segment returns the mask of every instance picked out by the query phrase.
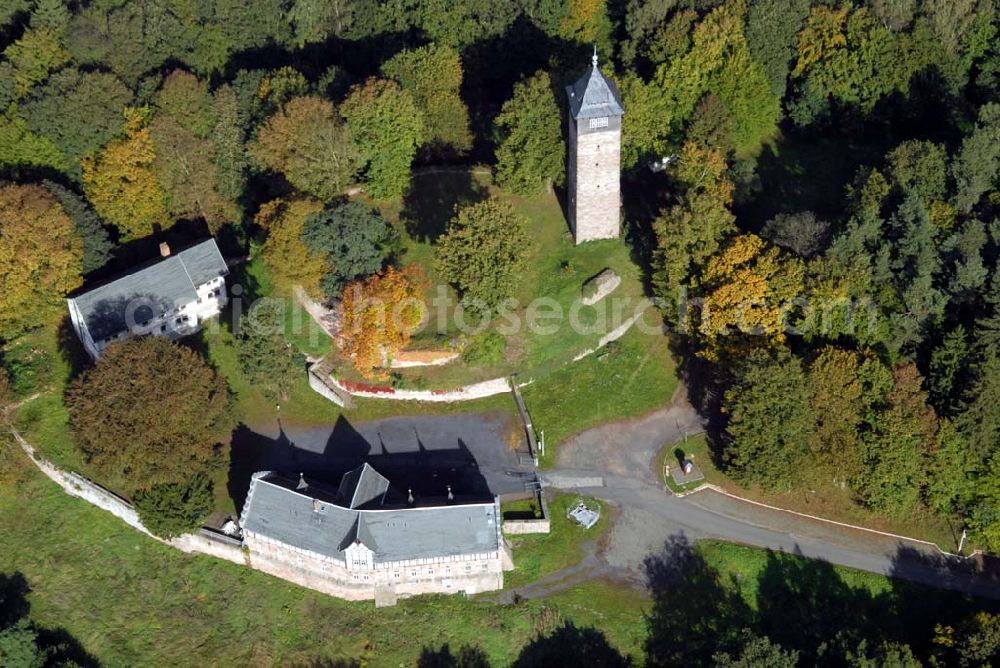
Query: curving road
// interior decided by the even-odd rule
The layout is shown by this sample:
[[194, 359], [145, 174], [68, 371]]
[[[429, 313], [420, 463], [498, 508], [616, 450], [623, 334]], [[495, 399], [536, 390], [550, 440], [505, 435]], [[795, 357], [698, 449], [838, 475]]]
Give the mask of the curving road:
[[648, 555], [657, 554], [669, 536], [680, 533], [692, 540], [717, 539], [797, 554], [884, 575], [993, 598], [1000, 598], [1000, 580], [984, 574], [979, 562], [946, 557], [930, 545], [839, 526], [744, 502], [708, 489], [680, 499], [664, 491], [654, 467], [661, 445], [678, 441], [702, 427], [697, 413], [681, 400], [670, 406], [634, 420], [611, 424], [585, 431], [561, 446], [556, 467], [542, 474], [550, 487], [581, 492], [615, 505], [620, 511], [600, 558], [614, 571], [638, 583], [642, 582], [642, 562]]

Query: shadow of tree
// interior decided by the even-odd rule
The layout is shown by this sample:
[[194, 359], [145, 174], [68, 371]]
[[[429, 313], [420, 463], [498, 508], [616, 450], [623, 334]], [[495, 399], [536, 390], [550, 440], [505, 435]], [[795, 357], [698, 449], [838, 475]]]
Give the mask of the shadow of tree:
[[409, 192], [404, 196], [401, 217], [407, 231], [410, 235], [424, 242], [433, 242], [446, 230], [449, 222], [461, 207], [486, 199], [489, 195], [488, 189], [478, 182], [475, 175], [471, 171], [459, 170], [417, 176], [412, 179]]
[[660, 553], [646, 558], [644, 568], [649, 589], [653, 597], [653, 608], [647, 619], [646, 660], [648, 665], [704, 664], [710, 661], [714, 653], [736, 647], [742, 629], [751, 623], [752, 615], [749, 607], [735, 590], [735, 583], [726, 583], [719, 572], [708, 564], [682, 533], [669, 537]]
[[[38, 627], [28, 619], [30, 604], [26, 598], [31, 589], [23, 574], [16, 572], [10, 575], [0, 573], [0, 642], [5, 633], [14, 633], [17, 637], [6, 638], [6, 642], [13, 644], [15, 663], [7, 663], [4, 656], [0, 656], [1, 665], [19, 665], [18, 660], [29, 661], [28, 665], [95, 667], [99, 665], [98, 661], [87, 653], [82, 646], [69, 632], [61, 628], [53, 629]], [[25, 643], [33, 643], [33, 647]]]
[[463, 646], [454, 651], [447, 642], [436, 649], [424, 647], [416, 664], [417, 668], [489, 668], [490, 664], [486, 655], [478, 646]]
[[604, 634], [597, 629], [576, 627], [572, 622], [567, 622], [547, 635], [539, 636], [524, 647], [513, 664], [513, 668], [539, 668], [558, 665], [569, 666], [586, 666], [594, 668], [623, 668], [633, 665], [631, 658], [621, 655], [608, 641]]
[[921, 552], [909, 546], [899, 545], [889, 567], [888, 588], [879, 581], [867, 581], [863, 574], [849, 581], [830, 562], [806, 558], [797, 550], [792, 553], [767, 551], [763, 566], [747, 564], [748, 575], [724, 577], [680, 534], [670, 537], [661, 552], [646, 559], [646, 575], [654, 606], [647, 618], [646, 663], [651, 666], [684, 665], [714, 665], [720, 652], [735, 656], [761, 638], [799, 654], [801, 665], [906, 665], [910, 653], [924, 660], [939, 655], [941, 647], [934, 642], [940, 628], [962, 627], [976, 611], [1000, 611], [1000, 603], [971, 597], [972, 593], [1000, 598], [1000, 582], [996, 566]]

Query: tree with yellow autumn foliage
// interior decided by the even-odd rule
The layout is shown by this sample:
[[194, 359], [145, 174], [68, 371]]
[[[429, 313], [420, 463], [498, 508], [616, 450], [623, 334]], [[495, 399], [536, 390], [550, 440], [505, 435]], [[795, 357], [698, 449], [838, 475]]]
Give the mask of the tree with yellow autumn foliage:
[[0, 189], [0, 313], [0, 339], [8, 339], [34, 327], [45, 324], [64, 308], [63, 297], [82, 283], [81, 274], [83, 255], [83, 244], [69, 216], [51, 193], [38, 185], [8, 185]]
[[323, 254], [314, 252], [302, 241], [302, 233], [308, 217], [322, 210], [323, 204], [309, 198], [276, 199], [263, 205], [255, 218], [255, 223], [266, 230], [268, 235], [262, 250], [262, 258], [272, 276], [282, 282], [301, 286], [310, 294], [318, 295], [320, 280], [326, 271], [326, 261]]
[[145, 237], [153, 233], [156, 229], [169, 227], [172, 222], [167, 211], [164, 194], [153, 170], [155, 155], [154, 144], [143, 110], [131, 109], [125, 111], [125, 138], [112, 141], [97, 156], [88, 156], [83, 161], [83, 178], [86, 195], [98, 213], [120, 231], [123, 240]]
[[366, 279], [347, 284], [338, 309], [340, 328], [337, 341], [343, 355], [351, 360], [358, 371], [368, 379], [385, 378], [384, 364], [408, 344], [412, 333], [424, 319], [426, 308], [422, 295], [428, 280], [419, 265], [410, 265], [400, 270], [391, 267]]
[[786, 322], [791, 313], [792, 300], [803, 293], [804, 266], [796, 257], [783, 257], [780, 250], [752, 233], [735, 237], [721, 252], [710, 258], [698, 279], [698, 288], [703, 297], [701, 312], [698, 318], [697, 329], [708, 345], [707, 357], [714, 357], [724, 338], [752, 336], [775, 345], [784, 342]]

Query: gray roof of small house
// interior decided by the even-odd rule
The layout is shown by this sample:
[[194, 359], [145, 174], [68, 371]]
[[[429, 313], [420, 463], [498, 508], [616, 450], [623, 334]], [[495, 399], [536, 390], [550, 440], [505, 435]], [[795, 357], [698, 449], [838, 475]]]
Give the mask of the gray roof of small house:
[[254, 475], [241, 519], [243, 529], [285, 544], [341, 560], [345, 559], [344, 550], [353, 543], [360, 542], [373, 551], [377, 562], [386, 562], [490, 552], [499, 549], [496, 506], [490, 503], [369, 510], [350, 509], [308, 492], [295, 491], [295, 483], [272, 473]]
[[390, 485], [388, 480], [368, 464], [364, 463], [359, 467], [343, 475], [338, 491], [341, 501], [349, 508], [356, 509], [382, 498], [388, 490]]
[[614, 82], [603, 75], [595, 61], [589, 71], [585, 74], [574, 84], [567, 87], [571, 114], [575, 119], [601, 117], [622, 116], [624, 111], [619, 93]]
[[209, 239], [70, 299], [79, 311], [93, 341], [100, 341], [127, 330], [126, 311], [130, 303], [142, 300], [147, 304], [136, 307], [133, 315], [138, 322], [154, 319], [179, 306], [195, 301], [197, 297], [196, 288], [212, 279], [228, 274], [228, 268], [214, 239]]

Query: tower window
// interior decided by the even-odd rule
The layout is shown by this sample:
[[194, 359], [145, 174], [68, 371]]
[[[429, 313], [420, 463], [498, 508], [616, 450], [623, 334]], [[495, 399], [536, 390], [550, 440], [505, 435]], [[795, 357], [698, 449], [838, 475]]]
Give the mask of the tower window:
[[589, 128], [592, 129], [608, 127], [609, 123], [609, 117], [598, 117], [596, 118], [589, 118]]

